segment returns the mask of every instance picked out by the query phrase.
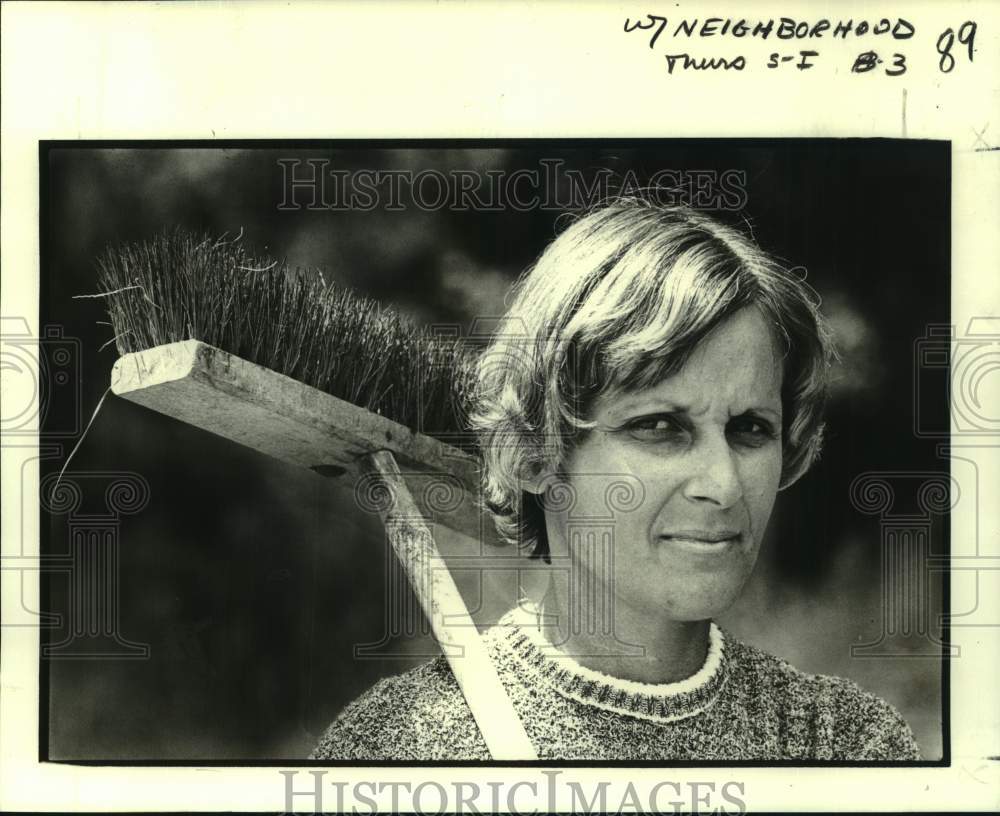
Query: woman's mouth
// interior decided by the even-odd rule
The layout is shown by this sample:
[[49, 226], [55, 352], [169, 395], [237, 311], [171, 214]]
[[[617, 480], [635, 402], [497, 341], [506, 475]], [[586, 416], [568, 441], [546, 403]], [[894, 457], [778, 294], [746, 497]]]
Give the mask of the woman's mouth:
[[690, 552], [701, 554], [714, 554], [723, 553], [739, 544], [742, 539], [742, 535], [739, 531], [725, 530], [716, 531], [700, 530], [684, 530], [662, 535], [658, 539], [663, 543]]

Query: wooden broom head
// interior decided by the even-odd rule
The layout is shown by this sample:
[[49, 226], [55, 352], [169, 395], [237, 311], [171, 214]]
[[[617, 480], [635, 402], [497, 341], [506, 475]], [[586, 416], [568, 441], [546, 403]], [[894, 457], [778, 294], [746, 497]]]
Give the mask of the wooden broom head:
[[394, 452], [419, 503], [431, 517], [480, 539], [488, 526], [479, 508], [478, 460], [452, 445], [470, 447], [472, 440], [464, 421], [473, 381], [473, 359], [457, 336], [430, 331], [392, 309], [328, 282], [321, 273], [298, 269], [246, 249], [241, 235], [229, 240], [175, 230], [141, 243], [112, 246], [98, 259], [99, 277], [121, 359], [114, 366], [111, 389], [118, 395], [267, 454], [326, 475], [357, 474], [359, 457], [382, 448]]
[[189, 339], [127, 354], [118, 359], [113, 368], [111, 390], [118, 396], [271, 456], [327, 476], [344, 476], [354, 482], [359, 503], [371, 510], [372, 497], [368, 495], [360, 462], [367, 454], [386, 449], [395, 455], [417, 502], [428, 519], [480, 540], [488, 536], [489, 521], [480, 510], [479, 462], [470, 454], [346, 401], [200, 341]]
[[466, 422], [466, 407], [474, 382], [474, 358], [456, 332], [423, 327], [397, 310], [327, 281], [320, 271], [295, 268], [271, 258], [250, 252], [240, 238], [228, 240], [176, 230], [144, 242], [112, 246], [98, 259], [99, 281], [120, 355], [194, 339], [429, 435], [439, 435], [452, 444], [473, 444]]

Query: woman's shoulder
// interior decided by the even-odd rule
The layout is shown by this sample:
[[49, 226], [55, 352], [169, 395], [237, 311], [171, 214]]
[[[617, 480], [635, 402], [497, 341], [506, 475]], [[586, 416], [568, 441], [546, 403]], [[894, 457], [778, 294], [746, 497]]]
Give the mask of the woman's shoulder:
[[408, 671], [381, 679], [347, 705], [325, 731], [311, 755], [310, 759], [397, 760], [477, 759], [489, 756], [465, 699], [445, 658], [439, 656]]
[[804, 737], [807, 732], [817, 759], [903, 761], [920, 759], [919, 748], [908, 724], [896, 708], [884, 699], [866, 690], [853, 680], [840, 676], [810, 673], [799, 670], [786, 661], [759, 648], [730, 638], [727, 645], [730, 649], [732, 680], [751, 699], [767, 699], [779, 705], [793, 734], [797, 724]]

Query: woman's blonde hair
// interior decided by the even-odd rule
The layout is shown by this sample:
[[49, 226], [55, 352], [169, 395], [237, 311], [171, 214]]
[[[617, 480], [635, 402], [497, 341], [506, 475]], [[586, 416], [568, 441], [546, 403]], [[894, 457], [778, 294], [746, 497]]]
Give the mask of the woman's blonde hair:
[[484, 498], [500, 533], [509, 541], [533, 548], [532, 557], [548, 558], [543, 507], [534, 495], [522, 491], [522, 479], [545, 469], [557, 470], [573, 441], [590, 426], [586, 415], [594, 398], [608, 389], [632, 390], [648, 387], [677, 372], [698, 343], [722, 321], [744, 307], [755, 305], [769, 322], [784, 350], [782, 487], [787, 487], [806, 472], [820, 451], [827, 373], [834, 353], [815, 293], [799, 276], [785, 269], [740, 231], [690, 208], [662, 205], [646, 198], [618, 198], [578, 217], [546, 249], [515, 285], [508, 313], [480, 359], [472, 420], [482, 454]]

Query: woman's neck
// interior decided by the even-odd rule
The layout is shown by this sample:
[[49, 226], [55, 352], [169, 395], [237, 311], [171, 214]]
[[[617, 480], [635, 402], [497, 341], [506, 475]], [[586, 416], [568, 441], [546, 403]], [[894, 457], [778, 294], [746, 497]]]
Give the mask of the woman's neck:
[[617, 596], [612, 597], [613, 603], [600, 603], [590, 606], [568, 604], [565, 589], [552, 579], [540, 606], [548, 639], [564, 653], [586, 668], [614, 677], [638, 682], [656, 684], [679, 682], [695, 674], [705, 665], [709, 643], [710, 621], [676, 621], [644, 609], [634, 608]]

